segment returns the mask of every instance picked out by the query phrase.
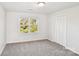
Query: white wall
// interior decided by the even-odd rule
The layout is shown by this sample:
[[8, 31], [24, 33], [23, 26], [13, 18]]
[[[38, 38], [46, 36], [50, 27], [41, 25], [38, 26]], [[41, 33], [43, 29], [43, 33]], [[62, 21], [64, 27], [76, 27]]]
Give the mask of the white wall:
[[2, 7], [1, 5], [0, 8], [0, 55], [2, 53], [3, 49], [4, 48], [6, 43], [5, 36], [5, 12], [3, 8]]
[[[48, 24], [47, 23], [47, 19], [46, 15], [40, 14], [27, 13], [17, 12], [7, 12], [7, 43], [21, 42], [26, 41], [40, 40], [43, 39], [48, 39], [48, 31], [47, 28], [48, 30], [47, 26]], [[28, 17], [33, 16], [37, 18], [39, 23], [39, 32], [37, 33], [20, 33], [19, 30], [18, 26], [19, 28], [18, 22], [19, 24], [19, 18], [20, 16], [24, 17]]]
[[60, 16], [58, 13], [56, 13], [49, 16], [50, 17], [49, 22], [49, 40], [59, 43], [64, 46], [66, 46], [66, 16], [61, 14]]
[[[79, 6], [78, 6], [71, 8], [56, 12], [57, 13], [53, 13], [50, 15], [49, 26], [49, 40], [54, 41], [60, 44], [65, 46], [66, 48], [70, 49], [75, 52], [79, 54]], [[65, 38], [66, 36], [66, 40]]]

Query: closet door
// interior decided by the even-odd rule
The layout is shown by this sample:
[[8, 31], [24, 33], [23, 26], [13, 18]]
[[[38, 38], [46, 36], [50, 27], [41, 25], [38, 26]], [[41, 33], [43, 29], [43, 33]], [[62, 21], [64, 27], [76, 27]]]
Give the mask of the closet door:
[[56, 22], [55, 29], [56, 39], [57, 43], [62, 44], [60, 45], [66, 46], [66, 17], [64, 16], [57, 16], [56, 18]]

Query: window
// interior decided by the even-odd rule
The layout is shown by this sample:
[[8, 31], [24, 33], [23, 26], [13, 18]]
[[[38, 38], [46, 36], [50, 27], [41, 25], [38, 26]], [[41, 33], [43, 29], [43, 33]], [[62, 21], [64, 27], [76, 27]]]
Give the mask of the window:
[[30, 17], [31, 18], [26, 18], [20, 17], [20, 32], [26, 33], [31, 32], [37, 32], [38, 30], [38, 24], [36, 18]]

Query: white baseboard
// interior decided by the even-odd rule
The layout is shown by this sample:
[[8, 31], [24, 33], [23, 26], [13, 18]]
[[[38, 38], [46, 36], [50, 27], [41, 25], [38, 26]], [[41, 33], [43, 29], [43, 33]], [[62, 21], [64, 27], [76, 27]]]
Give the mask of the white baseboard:
[[56, 42], [57, 41], [50, 40], [48, 41], [54, 42], [64, 47], [65, 47], [65, 46], [61, 44]]
[[79, 54], [79, 51], [78, 51], [75, 49], [68, 47], [64, 47], [67, 49], [68, 49], [77, 54]]
[[30, 40], [26, 41], [28, 40], [23, 41], [19, 41], [9, 42], [7, 44], [15, 43], [19, 43], [28, 42], [36, 41], [43, 40], [48, 40], [46, 39], [39, 39], [37, 40]]
[[[64, 46], [67, 50], [68, 49], [77, 54], [79, 54], [79, 50], [67, 47], [68, 46]], [[54, 42], [56, 41], [51, 40], [50, 41]], [[63, 45], [59, 43], [57, 44], [59, 44], [63, 46]], [[58, 42], [56, 42], [56, 43], [57, 43]]]
[[1, 48], [0, 51], [0, 55], [1, 55], [6, 45], [5, 43], [4, 43]]
[[13, 43], [20, 42], [24, 42], [25, 40], [25, 42], [38, 40], [48, 39], [48, 35], [46, 34], [34, 34], [34, 35], [22, 36], [18, 36], [20, 37], [9, 39], [11, 38], [8, 39], [7, 37], [7, 43]]

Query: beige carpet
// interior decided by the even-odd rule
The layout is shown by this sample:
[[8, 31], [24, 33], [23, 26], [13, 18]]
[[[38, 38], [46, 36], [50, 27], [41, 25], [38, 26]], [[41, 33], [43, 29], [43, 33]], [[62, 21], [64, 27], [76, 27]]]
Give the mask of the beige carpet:
[[69, 50], [66, 49], [62, 46], [54, 42], [51, 42], [47, 40], [40, 40], [42, 41], [37, 41], [31, 42], [27, 43], [29, 42], [23, 43], [17, 43], [11, 44], [7, 44], [2, 54], [2, 56], [78, 56], [78, 55]]

